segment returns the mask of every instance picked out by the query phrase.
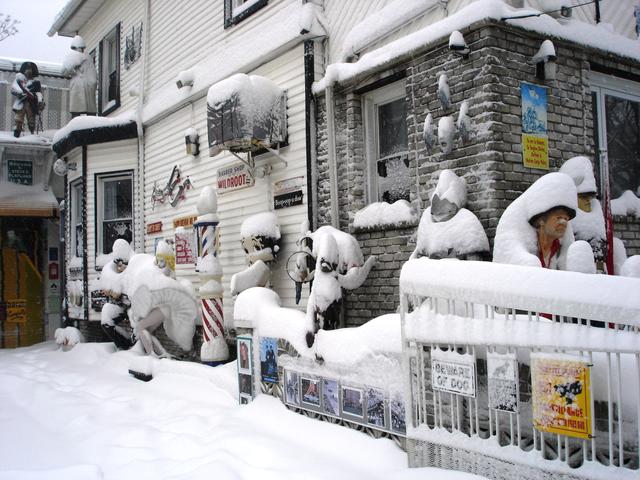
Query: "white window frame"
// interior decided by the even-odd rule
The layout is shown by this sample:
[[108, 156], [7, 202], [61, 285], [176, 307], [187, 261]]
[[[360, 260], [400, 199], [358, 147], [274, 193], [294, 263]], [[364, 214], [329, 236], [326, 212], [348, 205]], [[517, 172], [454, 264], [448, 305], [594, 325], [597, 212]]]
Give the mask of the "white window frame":
[[78, 255], [78, 242], [76, 237], [77, 227], [80, 226], [84, 229], [82, 214], [83, 188], [83, 184], [81, 180], [77, 180], [70, 184], [70, 217], [69, 221], [70, 237], [70, 244], [72, 256], [82, 258], [82, 255]]
[[364, 136], [367, 176], [367, 203], [372, 203], [380, 201], [379, 198], [377, 174], [377, 163], [379, 156], [379, 128], [377, 111], [378, 107], [399, 99], [404, 99], [406, 96], [405, 80], [401, 80], [367, 93], [362, 96], [362, 104]]
[[104, 239], [103, 236], [104, 211], [104, 189], [105, 183], [115, 181], [130, 179], [132, 191], [131, 193], [131, 217], [124, 217], [116, 219], [111, 219], [108, 221], [121, 220], [130, 220], [132, 236], [131, 243], [133, 244], [135, 235], [134, 198], [134, 179], [132, 171], [109, 173], [98, 174], [96, 177], [96, 225], [95, 229], [96, 233], [96, 256], [103, 254]]
[[[594, 133], [597, 137], [598, 145], [606, 150], [607, 140], [607, 128], [605, 114], [605, 96], [612, 96], [640, 103], [640, 83], [601, 73], [591, 71], [588, 75], [589, 81], [591, 88], [591, 92], [596, 94], [596, 104], [597, 126], [597, 132], [594, 125]], [[604, 166], [602, 161], [600, 152], [596, 152], [596, 160], [600, 175], [600, 188], [604, 189]]]

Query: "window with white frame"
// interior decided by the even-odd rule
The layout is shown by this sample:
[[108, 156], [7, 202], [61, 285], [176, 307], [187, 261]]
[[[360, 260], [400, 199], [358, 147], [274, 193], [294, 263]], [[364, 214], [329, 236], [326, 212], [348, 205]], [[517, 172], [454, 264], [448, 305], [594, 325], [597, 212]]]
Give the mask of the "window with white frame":
[[120, 103], [120, 25], [118, 24], [100, 41], [99, 48], [99, 76], [98, 95], [100, 114], [105, 115], [119, 107]]
[[224, 27], [227, 28], [238, 23], [247, 18], [260, 9], [267, 5], [268, 0], [224, 0], [224, 8], [225, 18]]
[[602, 179], [603, 169], [608, 164], [609, 185], [611, 198], [617, 198], [626, 190], [632, 190], [636, 195], [640, 195], [640, 83], [594, 72], [590, 72], [594, 126], [594, 139], [599, 160], [599, 175]]
[[75, 257], [83, 257], [83, 251], [84, 247], [83, 240], [83, 194], [82, 181], [78, 180], [70, 185], [71, 208], [70, 211], [70, 233], [71, 251]]
[[406, 117], [407, 113], [404, 81], [400, 81], [363, 95], [363, 118], [365, 134], [365, 146], [368, 168], [368, 195], [370, 203], [381, 201], [392, 203], [401, 199], [409, 200], [411, 180], [411, 175], [409, 164]]
[[96, 244], [98, 254], [107, 254], [111, 253], [115, 239], [122, 238], [129, 242], [133, 241], [133, 175], [130, 171], [125, 173], [97, 176], [97, 202], [96, 231], [97, 235]]

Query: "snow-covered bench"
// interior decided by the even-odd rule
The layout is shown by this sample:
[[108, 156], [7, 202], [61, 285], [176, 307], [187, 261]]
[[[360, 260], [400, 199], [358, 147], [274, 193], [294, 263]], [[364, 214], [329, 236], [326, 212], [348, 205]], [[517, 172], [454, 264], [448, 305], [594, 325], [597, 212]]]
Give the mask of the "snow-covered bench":
[[597, 275], [491, 263], [420, 259], [406, 262], [400, 277], [402, 330], [405, 359], [405, 387], [407, 402], [407, 445], [410, 465], [451, 468], [496, 478], [637, 478], [639, 465], [640, 406], [640, 279]]

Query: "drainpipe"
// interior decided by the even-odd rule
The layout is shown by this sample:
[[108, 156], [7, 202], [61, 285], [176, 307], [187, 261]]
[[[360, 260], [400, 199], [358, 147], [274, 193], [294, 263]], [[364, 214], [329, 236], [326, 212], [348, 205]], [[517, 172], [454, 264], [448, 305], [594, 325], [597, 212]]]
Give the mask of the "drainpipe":
[[307, 213], [310, 230], [313, 231], [315, 226], [313, 211], [314, 199], [316, 194], [314, 194], [315, 185], [317, 185], [315, 171], [316, 167], [313, 143], [315, 140], [315, 113], [312, 88], [315, 74], [314, 65], [314, 42], [311, 40], [305, 40], [304, 45], [304, 71], [305, 93], [305, 126], [306, 148], [307, 197]]
[[[150, 25], [150, 4], [151, 0], [146, 0], [144, 16], [145, 21], [143, 26], [144, 30], [144, 40], [138, 92], [138, 101], [136, 111], [136, 118], [138, 142], [138, 151], [137, 204], [138, 212], [135, 230], [134, 250], [140, 250], [144, 253], [145, 213], [145, 194], [144, 189], [145, 167], [145, 150], [143, 120], [142, 114], [144, 105], [146, 70], [147, 62], [149, 51]], [[138, 249], [135, 248], [137, 244]]]
[[338, 208], [338, 200], [337, 187], [338, 189], [337, 173], [335, 135], [335, 125], [333, 87], [331, 84], [326, 87], [325, 102], [326, 100], [327, 134], [328, 163], [330, 182], [331, 221], [333, 227], [339, 229]]

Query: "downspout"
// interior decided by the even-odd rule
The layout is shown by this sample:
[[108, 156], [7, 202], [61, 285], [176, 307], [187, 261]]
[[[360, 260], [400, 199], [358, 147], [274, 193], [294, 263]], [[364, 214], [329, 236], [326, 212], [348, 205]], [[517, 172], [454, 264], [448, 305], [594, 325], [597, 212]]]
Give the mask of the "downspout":
[[314, 67], [314, 43], [311, 39], [304, 42], [304, 71], [305, 93], [305, 126], [306, 148], [307, 197], [307, 214], [310, 231], [314, 230], [315, 221], [313, 213], [313, 208], [315, 199], [314, 188], [317, 183], [316, 165], [313, 145], [316, 130], [315, 125], [315, 114], [314, 101], [312, 89], [315, 74]]
[[144, 25], [144, 40], [140, 73], [138, 93], [138, 101], [136, 109], [136, 116], [138, 147], [137, 189], [138, 193], [137, 198], [137, 206], [138, 212], [137, 219], [134, 219], [136, 232], [134, 246], [134, 250], [144, 251], [145, 215], [145, 194], [144, 190], [145, 168], [145, 150], [143, 120], [143, 112], [145, 91], [146, 69], [148, 58], [150, 31], [150, 4], [151, 0], [145, 0]]
[[82, 260], [83, 272], [83, 316], [85, 321], [89, 321], [89, 305], [88, 270], [88, 233], [87, 210], [88, 195], [87, 188], [87, 169], [88, 163], [87, 159], [88, 149], [86, 145], [82, 145], [82, 150], [82, 194], [83, 198], [82, 207], [82, 222], [83, 256]]
[[327, 152], [329, 173], [330, 187], [331, 217], [331, 225], [339, 230], [338, 207], [338, 197], [337, 190], [338, 186], [337, 177], [337, 171], [336, 156], [337, 158], [335, 139], [335, 130], [333, 86], [327, 85], [325, 94], [327, 126]]

